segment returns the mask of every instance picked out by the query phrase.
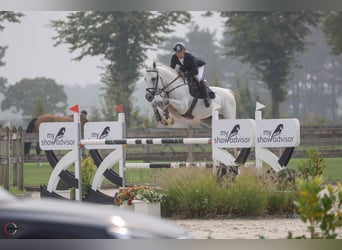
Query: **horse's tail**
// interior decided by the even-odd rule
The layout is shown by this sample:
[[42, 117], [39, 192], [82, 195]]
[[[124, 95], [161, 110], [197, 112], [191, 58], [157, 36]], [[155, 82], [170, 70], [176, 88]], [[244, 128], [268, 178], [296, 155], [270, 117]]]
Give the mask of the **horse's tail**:
[[[37, 119], [38, 118], [33, 118], [29, 123], [26, 129], [26, 133], [32, 133], [34, 132], [35, 122]], [[31, 147], [31, 142], [25, 142], [24, 145], [24, 154], [27, 155], [28, 155]]]
[[36, 122], [37, 118], [33, 118], [29, 123], [26, 129], [26, 133], [33, 133], [35, 125], [35, 120]]

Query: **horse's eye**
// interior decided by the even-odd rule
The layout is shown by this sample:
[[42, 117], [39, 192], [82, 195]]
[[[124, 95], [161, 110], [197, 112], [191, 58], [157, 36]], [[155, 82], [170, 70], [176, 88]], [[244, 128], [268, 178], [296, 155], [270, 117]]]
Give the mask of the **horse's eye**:
[[156, 77], [152, 77], [151, 79], [153, 83], [154, 82], [156, 81]]

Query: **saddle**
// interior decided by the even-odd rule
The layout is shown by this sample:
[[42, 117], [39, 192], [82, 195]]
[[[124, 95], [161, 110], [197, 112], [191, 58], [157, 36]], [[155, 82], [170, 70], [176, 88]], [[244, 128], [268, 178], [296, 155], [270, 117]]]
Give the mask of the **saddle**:
[[[189, 79], [187, 76], [186, 81], [189, 87], [189, 92], [192, 97], [194, 97], [189, 109], [188, 108], [187, 112], [182, 115], [185, 118], [189, 119], [193, 119], [193, 117], [192, 112], [197, 103], [198, 99], [204, 99], [205, 97], [202, 90], [200, 89], [200, 85], [196, 79], [192, 77], [190, 78]], [[216, 95], [215, 94], [206, 84], [207, 92], [208, 90], [208, 95], [210, 99], [214, 99]]]
[[[193, 78], [191, 79], [187, 78], [188, 88], [189, 86], [189, 92], [192, 97], [200, 99], [204, 99], [204, 97], [203, 93], [200, 89], [199, 84], [197, 80]], [[210, 98], [210, 99], [214, 99], [216, 95], [215, 94], [210, 88], [211, 87], [206, 86], [207, 90], [208, 90], [208, 94]]]

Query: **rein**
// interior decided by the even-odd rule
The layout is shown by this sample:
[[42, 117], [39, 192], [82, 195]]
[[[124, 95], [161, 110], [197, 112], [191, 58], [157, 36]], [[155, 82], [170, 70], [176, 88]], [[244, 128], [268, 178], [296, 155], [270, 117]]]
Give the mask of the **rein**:
[[[187, 85], [184, 80], [183, 83], [174, 87], [167, 91], [166, 89], [171, 86], [174, 82], [180, 78], [179, 74], [178, 76], [169, 83], [168, 83], [165, 85], [163, 79], [160, 75], [158, 71], [159, 70], [152, 69], [154, 70], [147, 70], [147, 72], [153, 72], [157, 74], [157, 78], [156, 80], [155, 87], [154, 88], [147, 88], [146, 90], [151, 93], [152, 93], [151, 90], [152, 89], [155, 91], [155, 95], [160, 95], [162, 98], [162, 93], [164, 93], [166, 97], [167, 96], [173, 91], [178, 88]], [[162, 84], [163, 87], [158, 89], [159, 78], [161, 80]], [[164, 84], [165, 86], [163, 86]]]

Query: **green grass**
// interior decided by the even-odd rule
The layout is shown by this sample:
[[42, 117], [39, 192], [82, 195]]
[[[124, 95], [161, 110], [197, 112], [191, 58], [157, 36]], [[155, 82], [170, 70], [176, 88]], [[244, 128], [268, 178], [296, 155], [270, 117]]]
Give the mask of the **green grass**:
[[35, 163], [25, 163], [24, 166], [24, 186], [38, 186], [43, 184], [47, 184], [50, 176], [52, 172], [52, 167], [46, 162], [45, 162], [41, 164]]
[[[24, 186], [29, 187], [38, 187], [41, 185], [47, 185], [52, 171], [52, 167], [46, 162], [41, 164], [35, 163], [25, 163], [24, 170]], [[126, 184], [152, 184], [156, 183], [156, 179], [159, 172], [165, 169], [129, 169], [125, 171], [125, 176]], [[103, 185], [109, 185], [112, 183], [108, 179], [104, 178]], [[74, 167], [72, 164], [67, 171], [74, 172]], [[118, 174], [118, 167], [115, 165], [114, 169]]]
[[[324, 158], [323, 161], [326, 167], [323, 174], [323, 179], [326, 181], [342, 181], [342, 158]], [[291, 159], [288, 165], [289, 168], [296, 169], [296, 168], [303, 159], [300, 159], [295, 158]]]
[[[36, 163], [25, 163], [24, 172], [24, 186], [35, 186], [39, 187], [39, 185], [47, 184], [52, 171], [52, 169], [49, 164], [44, 162], [40, 165]], [[156, 184], [158, 176], [160, 172], [167, 171], [167, 169], [129, 169], [125, 171], [125, 176], [126, 184]], [[324, 161], [326, 168], [323, 176], [325, 181], [342, 181], [342, 158], [325, 158]], [[302, 159], [294, 159], [296, 158], [290, 160], [288, 167], [293, 169], [297, 169], [296, 168]], [[111, 184], [105, 177], [103, 183], [105, 185]], [[73, 173], [73, 165], [68, 170]], [[117, 171], [117, 167], [113, 168]]]

